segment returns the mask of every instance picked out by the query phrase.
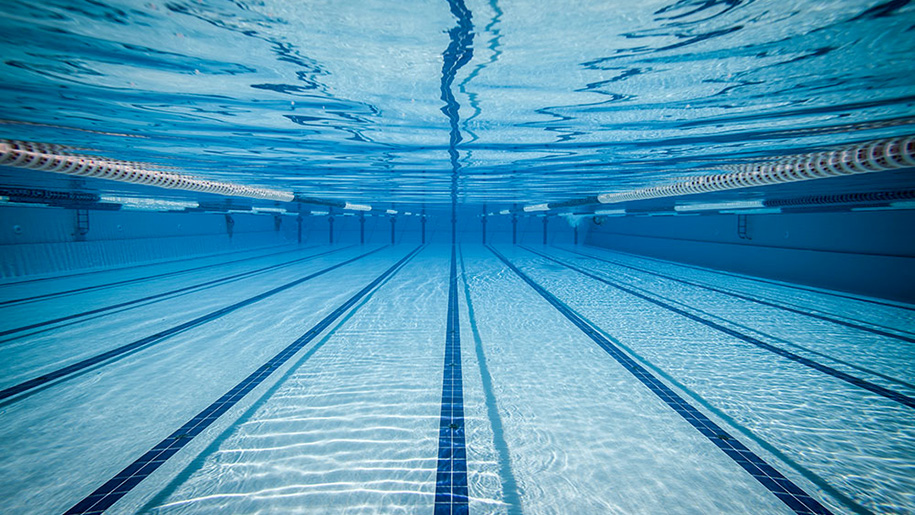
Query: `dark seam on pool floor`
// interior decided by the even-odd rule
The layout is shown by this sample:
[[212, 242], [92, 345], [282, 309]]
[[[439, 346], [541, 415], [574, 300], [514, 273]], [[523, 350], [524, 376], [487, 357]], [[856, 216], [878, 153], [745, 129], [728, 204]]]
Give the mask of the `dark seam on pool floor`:
[[[733, 325], [737, 327], [763, 336], [775, 342], [799, 349], [807, 353], [815, 355], [875, 377], [878, 377], [887, 381], [911, 390], [915, 390], [915, 385], [899, 378], [868, 368], [862, 365], [850, 362], [824, 352], [818, 351], [797, 343], [792, 342], [782, 338], [774, 336], [744, 324], [725, 317], [725, 315], [717, 315], [703, 308], [687, 305], [688, 308], [707, 316]], [[630, 282], [626, 282], [632, 287], [676, 304], [686, 305], [686, 303], [675, 300], [647, 289], [635, 286]], [[613, 262], [582, 253], [560, 248], [561, 250], [613, 264]], [[613, 272], [601, 270], [595, 272], [611, 276]], [[640, 279], [636, 275], [635, 280]]]
[[751, 430], [726, 412], [694, 391], [661, 368], [651, 362], [620, 340], [615, 339], [600, 327], [579, 312], [576, 312], [586, 323], [647, 369], [653, 372], [659, 379], [672, 387], [675, 391], [679, 390], [685, 396], [693, 400], [706, 413], [710, 413], [753, 442], [759, 447], [784, 464], [795, 471], [801, 476], [855, 513], [863, 515], [872, 515], [871, 511], [863, 507], [824, 479]]
[[[784, 339], [763, 332], [720, 315], [716, 315], [698, 307], [692, 306], [686, 306], [691, 309], [715, 319], [723, 321], [738, 327], [761, 335], [775, 342], [799, 349], [807, 353], [815, 355], [859, 371], [869, 375], [881, 378], [887, 381], [915, 391], [915, 385], [895, 377], [839, 358]], [[678, 304], [686, 304], [660, 294], [626, 283], [634, 288], [647, 292], [660, 298]], [[587, 254], [561, 249], [587, 257], [594, 257]], [[612, 272], [599, 270], [598, 273], [612, 275]], [[594, 258], [601, 261], [606, 261], [599, 258]]]
[[448, 309], [443, 372], [441, 417], [440, 424], [434, 513], [438, 515], [467, 514], [469, 510], [468, 501], [467, 464], [463, 404], [459, 309], [457, 293], [457, 272], [455, 246], [452, 244], [449, 277]]
[[[70, 320], [81, 317], [92, 315], [135, 304], [185, 292], [196, 289], [200, 289], [222, 283], [291, 265], [352, 247], [348, 246], [299, 258], [293, 260], [227, 276], [168, 291], [112, 305], [31, 324], [17, 328], [0, 331], [0, 337], [23, 331]], [[30, 333], [29, 336], [40, 333], [41, 331]], [[5, 343], [13, 339], [0, 341], [0, 343]]]
[[[911, 390], [915, 390], [915, 385], [899, 378], [874, 370], [862, 365], [850, 362], [824, 352], [818, 351], [797, 343], [792, 342], [782, 338], [774, 336], [729, 318], [724, 315], [717, 315], [705, 309], [676, 300], [666, 296], [635, 285], [630, 282], [625, 283], [633, 288], [675, 304], [685, 305], [689, 309], [701, 314], [762, 336], [774, 342], [795, 348], [807, 353], [824, 358], [830, 361], [887, 381]], [[588, 268], [589, 271], [612, 276], [613, 272]], [[594, 257], [590, 255], [567, 250], [568, 252], [587, 257]], [[530, 247], [525, 249], [534, 252]], [[598, 261], [606, 261], [595, 257]]]
[[130, 352], [156, 344], [174, 335], [217, 319], [230, 313], [281, 292], [379, 251], [386, 247], [379, 248], [300, 278], [265, 292], [201, 316], [189, 321], [94, 356], [7, 388], [0, 392], [0, 406], [26, 398], [22, 396], [12, 401], [4, 401], [11, 397], [19, 395], [47, 384], [73, 375], [88, 368], [106, 361], [121, 357]]
[[470, 328], [475, 343], [474, 347], [480, 372], [484, 399], [493, 434], [493, 444], [499, 456], [499, 473], [502, 484], [503, 501], [506, 505], [508, 515], [519, 515], [523, 513], [521, 497], [517, 481], [513, 473], [510, 454], [504, 433], [503, 425], [493, 388], [492, 378], [487, 363], [482, 341], [477, 325], [463, 258], [461, 251], [461, 272]]
[[878, 385], [799, 355], [711, 321], [687, 312], [681, 309], [605, 279], [578, 267], [529, 249], [524, 249], [534, 254], [559, 264], [574, 271], [673, 312], [745, 342], [846, 382], [911, 408], [915, 408], [915, 398]]
[[[149, 262], [110, 268], [96, 269], [68, 274], [19, 280], [0, 284], [0, 289], [6, 287], [44, 281], [66, 279], [79, 276], [147, 267], [172, 264], [187, 261], [201, 260], [221, 257], [285, 247], [291, 246], [291, 244], [281, 244], [249, 249], [243, 249], [220, 253], [205, 255], [200, 255], [157, 262]], [[274, 252], [260, 255], [260, 257], [267, 257], [289, 252], [317, 247], [317, 245], [311, 245], [306, 247], [291, 249], [287, 251]], [[247, 259], [254, 259], [257, 257], [252, 257]]]
[[561, 249], [570, 253], [648, 274], [689, 285], [712, 291], [744, 300], [807, 316], [844, 326], [883, 336], [898, 339], [915, 344], [915, 338], [857, 324], [819, 314], [765, 300], [755, 298], [738, 293], [732, 292], [670, 276], [657, 272], [651, 271], [571, 250]]
[[309, 348], [278, 378], [244, 409], [243, 413], [236, 419], [226, 422], [218, 435], [190, 460], [188, 464], [169, 481], [164, 487], [148, 498], [144, 497], [145, 504], [137, 509], [137, 513], [149, 513], [162, 505], [177, 492], [178, 488], [203, 468], [208, 458], [216, 454], [224, 443], [237, 433], [240, 427], [250, 422], [262, 407], [269, 403], [286, 385], [285, 383], [295, 376], [308, 361], [334, 337], [341, 328], [358, 313], [360, 309], [370, 301], [392, 277], [388, 276], [385, 280], [378, 284], [376, 288], [364, 297], [341, 318], [334, 322], [334, 326], [327, 330], [320, 339]]
[[765, 278], [748, 275], [679, 262], [628, 252], [590, 245], [585, 245], [596, 250], [628, 255], [634, 258], [657, 262], [669, 266], [678, 266], [695, 270], [706, 273], [730, 276], [739, 279], [751, 281], [818, 294], [842, 298], [864, 303], [874, 304], [911, 311], [915, 311], [915, 307], [901, 303], [883, 301], [878, 299], [853, 295], [831, 290], [821, 289], [765, 279]]
[[404, 266], [407, 261], [418, 253], [422, 247], [417, 247], [337, 308], [305, 333], [170, 435], [67, 511], [64, 515], [85, 515], [102, 513], [130, 491], [211, 424], [298, 352], [331, 325], [338, 318], [383, 281]]
[[522, 272], [491, 246], [487, 246], [504, 264], [603, 349], [615, 360], [658, 397], [778, 498], [798, 514], [830, 514], [830, 511], [740, 442], [690, 404], [588, 324], [569, 307]]
[[611, 232], [602, 233], [602, 234], [658, 240], [667, 240], [682, 241], [712, 245], [721, 245], [745, 247], [773, 249], [795, 251], [801, 251], [822, 253], [845, 254], [857, 256], [870, 256], [896, 258], [908, 258], [912, 256], [904, 254], [891, 254], [872, 252], [858, 252], [846, 250], [831, 250], [811, 248], [771, 245], [763, 245], [758, 243], [750, 244], [739, 242], [713, 241], [690, 238], [675, 237], [669, 236], [651, 236], [643, 234], [638, 234]]
[[[64, 296], [83, 292], [112, 287], [159, 278], [182, 274], [205, 269], [268, 257], [299, 251], [305, 249], [292, 249], [275, 253], [244, 258], [225, 262], [206, 265], [174, 271], [161, 273], [143, 277], [112, 282], [99, 285], [88, 286], [69, 290], [4, 301], [0, 301], [0, 306], [32, 302], [49, 298]], [[305, 247], [312, 248], [315, 246]]]

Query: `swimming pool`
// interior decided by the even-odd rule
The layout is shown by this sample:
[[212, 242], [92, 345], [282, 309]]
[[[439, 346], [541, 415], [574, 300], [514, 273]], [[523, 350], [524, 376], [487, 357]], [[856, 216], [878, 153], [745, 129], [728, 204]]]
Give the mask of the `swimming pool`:
[[[11, 511], [62, 511], [78, 501], [74, 495], [122, 475], [124, 465], [176, 438], [182, 451], [162, 458], [160, 471], [137, 485], [127, 480], [121, 511], [184, 512], [215, 511], [432, 511], [436, 500], [436, 472], [442, 465], [442, 382], [446, 370], [458, 370], [456, 412], [447, 419], [460, 430], [463, 470], [454, 481], [467, 487], [471, 512], [791, 512], [771, 489], [788, 484], [837, 512], [857, 506], [890, 511], [905, 506], [911, 483], [904, 440], [910, 437], [912, 324], [912, 307], [848, 297], [596, 249], [459, 246], [453, 261], [448, 246], [342, 247], [330, 251], [281, 249], [87, 275], [78, 291], [67, 293], [72, 278], [5, 286], [3, 360], [17, 365], [4, 379], [5, 498]], [[187, 426], [265, 363], [273, 363], [245, 396], [230, 397], [223, 414], [197, 431]], [[772, 483], [747, 473], [744, 455], [781, 473]], [[14, 310], [48, 322], [87, 308], [98, 313], [25, 328]], [[442, 358], [451, 318], [455, 352]], [[697, 432], [695, 416], [712, 428]], [[722, 452], [721, 443], [747, 446]], [[328, 319], [324, 333], [308, 332]]]
[[738, 1], [569, 2], [443, 0], [402, 4], [375, 0], [362, 2], [57, 0], [37, 5], [9, 1], [0, 6], [1, 90], [8, 102], [0, 123], [0, 491], [4, 513], [915, 513], [915, 239], [913, 60], [915, 9], [905, 1], [808, 1], [785, 5]]

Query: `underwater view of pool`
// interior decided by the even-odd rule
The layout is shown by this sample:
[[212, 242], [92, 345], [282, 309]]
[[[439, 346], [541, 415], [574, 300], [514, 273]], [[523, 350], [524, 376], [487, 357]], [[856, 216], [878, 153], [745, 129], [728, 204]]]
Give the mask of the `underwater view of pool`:
[[906, 0], [686, 0], [537, 2], [532, 0], [315, 1], [267, 0], [4, 0], [0, 6], [0, 332], [0, 495], [3, 513], [652, 514], [915, 513], [915, 6]]

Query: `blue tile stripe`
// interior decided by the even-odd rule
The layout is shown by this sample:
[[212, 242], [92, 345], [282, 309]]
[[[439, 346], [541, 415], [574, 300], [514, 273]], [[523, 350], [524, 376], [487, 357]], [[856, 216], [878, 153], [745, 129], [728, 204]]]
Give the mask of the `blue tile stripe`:
[[530, 252], [620, 290], [721, 332], [810, 368], [826, 374], [911, 408], [915, 408], [915, 398], [889, 389], [818, 362], [765, 342], [722, 325], [695, 315], [670, 304], [608, 280], [579, 267], [527, 248]]
[[[295, 249], [263, 255], [249, 257], [218, 263], [200, 266], [136, 278], [128, 279], [97, 285], [83, 287], [69, 290], [38, 295], [24, 298], [0, 301], [0, 306], [22, 303], [32, 302], [49, 298], [74, 294], [128, 284], [177, 275], [199, 270], [262, 258], [269, 257], [291, 252], [296, 252], [303, 249]], [[230, 254], [236, 254], [239, 252], [233, 252]], [[85, 275], [83, 274], [72, 274], [75, 275]]]
[[394, 273], [419, 251], [422, 247], [417, 247], [337, 308], [295, 341], [289, 345], [181, 427], [66, 512], [66, 515], [83, 514], [101, 514], [130, 491], [240, 400], [333, 323], [360, 300], [383, 281]]
[[439, 451], [437, 465], [435, 503], [434, 515], [469, 514], [467, 473], [463, 403], [459, 313], [457, 294], [457, 278], [455, 248], [452, 244], [449, 286], [449, 291], [442, 396], [442, 403], [439, 436]]
[[216, 319], [310, 280], [324, 274], [363, 258], [384, 248], [384, 246], [377, 249], [300, 278], [265, 292], [167, 329], [64, 367], [4, 389], [0, 393], [0, 401], [35, 389], [53, 381], [64, 379], [88, 368], [102, 363], [136, 350], [156, 344], [172, 336]]
[[628, 265], [611, 260], [568, 249], [562, 249], [567, 252], [632, 270], [688, 285], [719, 293], [751, 302], [795, 313], [878, 335], [912, 343], [915, 343], [915, 338], [847, 321], [778, 303], [743, 295], [739, 293], [721, 289], [700, 283], [679, 278], [638, 267]]
[[731, 435], [704, 415], [611, 342], [569, 307], [526, 275], [501, 254], [493, 248], [488, 248], [510, 269], [603, 349], [638, 380], [760, 483], [798, 514], [827, 514], [831, 512]]
[[[344, 248], [333, 249], [333, 250], [310, 255], [292, 260], [260, 268], [186, 286], [180, 288], [119, 303], [61, 317], [1, 331], [0, 336], [4, 336], [25, 331], [101, 313], [178, 294], [219, 284], [269, 271], [299, 263], [318, 257], [343, 250]], [[36, 332], [28, 336], [36, 334]]]

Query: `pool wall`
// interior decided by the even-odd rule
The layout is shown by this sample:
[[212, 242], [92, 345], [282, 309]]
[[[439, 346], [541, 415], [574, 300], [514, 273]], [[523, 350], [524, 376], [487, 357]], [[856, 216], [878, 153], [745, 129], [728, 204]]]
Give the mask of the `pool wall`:
[[[572, 245], [576, 242], [575, 227], [578, 223], [578, 243], [789, 282], [910, 302], [915, 301], [915, 238], [899, 238], [915, 225], [915, 210], [747, 214], [726, 214], [602, 217], [598, 225], [591, 216], [570, 220], [560, 217], [547, 217], [546, 241], [553, 245]], [[322, 215], [303, 214], [300, 228], [297, 216], [237, 213], [118, 211], [88, 210], [88, 230], [82, 235], [74, 208], [0, 207], [0, 274], [5, 277], [47, 274], [100, 267], [123, 266], [131, 264], [284, 245], [319, 245], [384, 244], [392, 242], [391, 216], [367, 216], [362, 223], [358, 214]], [[517, 216], [514, 231], [511, 215], [487, 216], [485, 227], [485, 243], [543, 244], [544, 235], [543, 216]], [[484, 225], [478, 209], [462, 208], [458, 212], [457, 242], [482, 244]], [[417, 244], [423, 240], [421, 217], [399, 215], [393, 218], [393, 244]], [[425, 226], [426, 243], [451, 242], [450, 211], [429, 211]]]
[[899, 236], [910, 233], [915, 224], [915, 210], [859, 211], [745, 215], [745, 230], [741, 230], [738, 214], [727, 214], [654, 217], [606, 217], [599, 226], [589, 221], [585, 242], [590, 245], [790, 282], [910, 302], [915, 301], [915, 238]]
[[[87, 231], [80, 231], [76, 209], [21, 206], [3, 206], [0, 212], [0, 277], [19, 277], [180, 258], [299, 243], [299, 225], [296, 215], [230, 213], [123, 211], [88, 210]], [[364, 220], [364, 239], [358, 214], [334, 213], [332, 225], [328, 215], [312, 215], [307, 213], [302, 216], [301, 243], [307, 245], [381, 244], [391, 243], [391, 218], [386, 216], [367, 216]], [[419, 216], [395, 216], [394, 244], [419, 244], [422, 239], [422, 223]], [[451, 238], [450, 211], [429, 212], [425, 230], [427, 243], [448, 243]], [[458, 242], [480, 243], [483, 237], [481, 218], [462, 209], [459, 214]], [[517, 226], [517, 242], [530, 244], [542, 243], [542, 218], [520, 217]], [[512, 239], [511, 217], [499, 216], [488, 219], [487, 243], [510, 243]], [[551, 218], [548, 223], [548, 242], [558, 244], [573, 243], [572, 229], [565, 220]]]
[[0, 273], [4, 277], [45, 274], [101, 267], [123, 266], [133, 263], [173, 259], [294, 243], [296, 239], [294, 217], [288, 217], [276, 231], [273, 216], [233, 214], [232, 237], [228, 234], [226, 216], [222, 214], [193, 214], [133, 211], [88, 211], [88, 231], [79, 235], [76, 210], [59, 208], [5, 207], [0, 209]]

